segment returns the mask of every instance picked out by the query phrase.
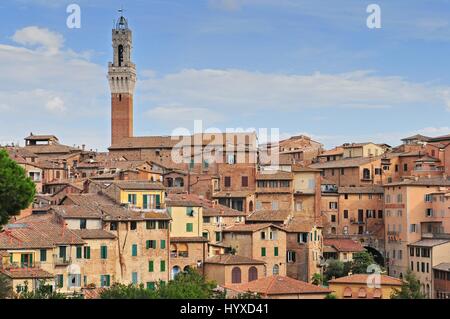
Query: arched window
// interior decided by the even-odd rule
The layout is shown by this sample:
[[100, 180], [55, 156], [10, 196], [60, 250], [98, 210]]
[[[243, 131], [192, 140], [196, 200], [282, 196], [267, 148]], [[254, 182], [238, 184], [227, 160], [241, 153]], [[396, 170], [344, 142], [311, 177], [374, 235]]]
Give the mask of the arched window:
[[253, 212], [254, 206], [253, 201], [250, 201], [249, 204], [249, 212]]
[[273, 275], [279, 275], [279, 265], [275, 264], [273, 267]]
[[331, 229], [331, 234], [336, 234], [336, 229], [337, 228], [333, 227]]
[[344, 290], [344, 298], [351, 298], [352, 296], [352, 289], [350, 287], [346, 287]]
[[123, 45], [119, 45], [118, 50], [118, 59], [119, 67], [123, 65], [122, 64], [124, 60], [124, 49]]
[[373, 296], [373, 297], [377, 299], [381, 299], [382, 297], [382, 293], [381, 289], [378, 288], [374, 289]]
[[188, 265], [186, 266], [185, 266], [183, 270], [184, 272], [188, 272], [191, 267]]
[[258, 271], [256, 267], [253, 266], [249, 268], [248, 273], [248, 281], [250, 282], [258, 279]]
[[234, 267], [232, 270], [232, 283], [235, 284], [241, 283], [241, 269], [238, 267]]
[[365, 298], [367, 297], [367, 293], [365, 288], [360, 288], [358, 293], [358, 297], [361, 298]]
[[171, 277], [172, 280], [176, 278], [175, 277], [179, 274], [181, 270], [179, 266], [175, 266], [172, 268]]

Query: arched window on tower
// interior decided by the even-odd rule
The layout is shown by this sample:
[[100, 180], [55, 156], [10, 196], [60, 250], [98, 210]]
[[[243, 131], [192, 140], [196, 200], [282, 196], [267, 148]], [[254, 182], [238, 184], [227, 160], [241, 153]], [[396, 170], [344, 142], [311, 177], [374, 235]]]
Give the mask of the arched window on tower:
[[124, 60], [124, 49], [123, 45], [119, 45], [118, 50], [118, 59], [119, 67], [123, 65], [122, 64]]

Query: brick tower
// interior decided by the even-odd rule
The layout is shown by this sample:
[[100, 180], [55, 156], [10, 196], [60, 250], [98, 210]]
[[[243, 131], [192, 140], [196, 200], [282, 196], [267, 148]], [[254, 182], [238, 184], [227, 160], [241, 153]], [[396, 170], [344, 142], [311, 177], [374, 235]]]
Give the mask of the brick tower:
[[114, 53], [114, 59], [112, 63], [109, 63], [109, 70], [108, 75], [111, 92], [111, 144], [113, 145], [119, 142], [121, 139], [133, 136], [133, 97], [136, 81], [136, 69], [135, 64], [131, 62], [132, 40], [132, 32], [128, 27], [128, 20], [122, 15], [119, 19], [115, 27], [112, 31], [112, 42]]

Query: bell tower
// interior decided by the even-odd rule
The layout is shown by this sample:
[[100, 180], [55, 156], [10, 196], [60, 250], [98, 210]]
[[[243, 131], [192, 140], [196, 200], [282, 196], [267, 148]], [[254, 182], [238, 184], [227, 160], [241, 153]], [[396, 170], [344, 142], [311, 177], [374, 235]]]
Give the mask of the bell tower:
[[[129, 29], [127, 20], [122, 14], [112, 31], [113, 61], [109, 66], [108, 75], [111, 93], [111, 145], [114, 145], [124, 138], [133, 137], [133, 98], [136, 81], [136, 65], [131, 61], [132, 43], [132, 31]], [[118, 12], [123, 12], [123, 9]]]

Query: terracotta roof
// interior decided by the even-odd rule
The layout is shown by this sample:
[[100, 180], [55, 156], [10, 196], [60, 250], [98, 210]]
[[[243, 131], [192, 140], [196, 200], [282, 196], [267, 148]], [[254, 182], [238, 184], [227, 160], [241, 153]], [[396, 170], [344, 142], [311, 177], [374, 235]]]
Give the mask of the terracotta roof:
[[409, 186], [450, 186], [450, 176], [445, 179], [442, 177], [430, 177], [432, 178], [425, 177], [421, 177], [423, 178], [413, 179], [406, 179], [402, 181], [398, 182], [390, 183], [383, 185], [388, 187], [391, 186], [400, 186], [404, 185]]
[[119, 206], [120, 205], [106, 205], [100, 207], [103, 214], [103, 220], [108, 221], [132, 221], [155, 220], [161, 220], [165, 221], [172, 220], [168, 213], [166, 209], [145, 211], [143, 210], [134, 210]]
[[84, 299], [99, 299], [101, 298], [101, 294], [108, 288], [82, 288], [82, 292], [84, 296]]
[[380, 159], [381, 157], [379, 156], [377, 157], [364, 157], [350, 158], [346, 158], [334, 161], [330, 161], [322, 163], [316, 163], [309, 166], [312, 168], [320, 169], [339, 168], [343, 168], [358, 167], [375, 161]]
[[165, 188], [163, 184], [159, 182], [141, 181], [112, 181], [111, 185], [112, 184], [113, 184], [122, 189], [133, 190], [164, 190]]
[[383, 194], [385, 189], [381, 186], [362, 186], [360, 187], [339, 187], [338, 189], [338, 193], [341, 194]]
[[244, 265], [261, 264], [265, 264], [265, 262], [260, 260], [257, 260], [249, 258], [242, 256], [227, 254], [223, 255], [217, 255], [209, 258], [205, 260], [205, 263], [212, 264], [234, 265]]
[[73, 230], [73, 232], [83, 239], [115, 239], [116, 237], [115, 235], [105, 230], [101, 229], [83, 229], [81, 230]]
[[176, 243], [176, 242], [187, 243], [199, 243], [208, 242], [208, 239], [207, 239], [203, 237], [170, 237], [170, 241]]
[[272, 171], [269, 170], [257, 173], [256, 178], [256, 180], [292, 180], [293, 178], [293, 174], [289, 172], [279, 171]]
[[322, 157], [338, 155], [342, 155], [344, 152], [344, 148], [342, 147], [336, 147], [333, 149], [325, 151], [319, 155], [318, 156], [318, 157]]
[[362, 143], [347, 143], [342, 145], [342, 146], [344, 149], [347, 148], [361, 147], [371, 144], [378, 145], [372, 142], [364, 142]]
[[81, 218], [88, 219], [101, 219], [102, 215], [101, 210], [90, 207], [74, 205], [62, 205], [60, 206], [52, 206], [51, 209], [53, 211], [58, 215], [65, 219], [77, 219]]
[[82, 150], [77, 148], [71, 147], [66, 145], [58, 144], [52, 144], [48, 145], [44, 145], [28, 146], [24, 147], [28, 150], [38, 155], [41, 154], [64, 154], [74, 152], [82, 152]]
[[434, 269], [442, 271], [450, 272], [450, 263], [441, 263], [435, 266], [433, 266], [433, 270]]
[[9, 269], [0, 269], [0, 273], [1, 273], [10, 278], [15, 279], [53, 279], [54, 275], [50, 273], [39, 268], [18, 268], [14, 269], [13, 268]]
[[50, 220], [52, 215], [37, 216], [31, 215], [20, 220], [12, 224], [6, 226], [0, 234], [0, 249], [14, 249], [37, 248], [52, 248], [58, 245], [71, 245], [84, 244], [84, 241], [72, 231], [68, 229], [64, 229], [62, 225]]
[[312, 219], [299, 216], [294, 216], [287, 224], [285, 227], [286, 231], [290, 233], [307, 233], [311, 232], [314, 227], [316, 227], [321, 228], [322, 226], [320, 219], [316, 221]]
[[261, 211], [256, 211], [247, 216], [246, 220], [250, 222], [283, 222], [287, 220], [291, 214], [291, 210], [259, 210]]
[[212, 201], [198, 195], [194, 194], [169, 194], [166, 198], [166, 205], [169, 207], [179, 206], [184, 207], [203, 207], [203, 216], [206, 217], [220, 216], [233, 217], [245, 217], [246, 213], [239, 211], [233, 209], [223, 205], [216, 204]]
[[261, 223], [256, 223], [254, 224], [246, 224], [230, 226], [230, 227], [224, 229], [223, 232], [255, 232], [268, 227], [273, 227], [284, 231], [286, 230], [282, 227], [269, 223], [259, 224]]
[[[330, 280], [329, 283], [335, 283], [356, 284], [362, 284], [367, 285], [368, 280], [369, 276], [373, 276], [370, 274], [354, 274], [352, 275], [338, 278]], [[385, 275], [380, 275], [381, 277], [381, 285], [390, 285], [401, 286], [403, 282], [399, 279]]]
[[429, 141], [432, 142], [446, 141], [450, 141], [450, 134], [441, 136], [438, 137], [430, 138]]
[[48, 140], [58, 140], [58, 138], [54, 135], [33, 135], [33, 134], [25, 138], [25, 140], [33, 140], [37, 141]]
[[433, 163], [441, 161], [439, 159], [429, 156], [424, 156], [418, 159], [414, 161], [417, 162], [433, 162]]
[[251, 292], [258, 293], [264, 296], [279, 295], [304, 294], [326, 294], [331, 293], [331, 290], [317, 286], [291, 278], [282, 276], [273, 276], [269, 277], [265, 277], [257, 280], [242, 284], [235, 284], [227, 285], [224, 287], [235, 291], [244, 292]]
[[298, 164], [294, 164], [293, 166], [292, 164], [292, 172], [320, 172], [321, 170], [309, 167], [302, 166]]
[[213, 193], [213, 198], [221, 198], [226, 197], [241, 198], [247, 197], [253, 194], [249, 191], [227, 191], [226, 190], [222, 191]]
[[450, 243], [450, 239], [423, 239], [408, 245], [409, 246], [428, 247], [432, 247], [448, 243]]
[[340, 239], [323, 238], [323, 245], [332, 247], [338, 251], [341, 252], [361, 252], [365, 250], [363, 246], [359, 243], [351, 239], [344, 238]]

